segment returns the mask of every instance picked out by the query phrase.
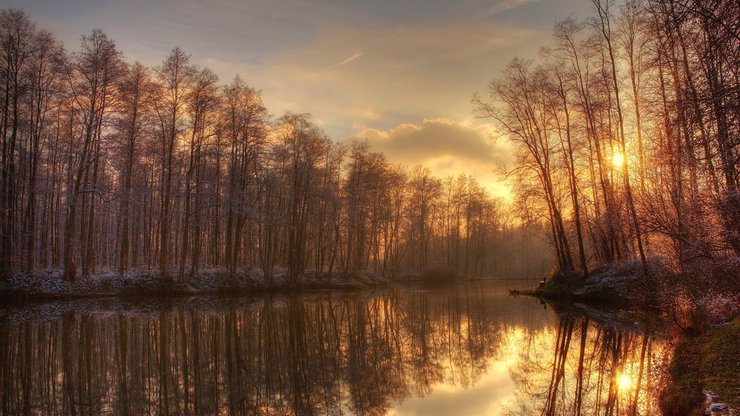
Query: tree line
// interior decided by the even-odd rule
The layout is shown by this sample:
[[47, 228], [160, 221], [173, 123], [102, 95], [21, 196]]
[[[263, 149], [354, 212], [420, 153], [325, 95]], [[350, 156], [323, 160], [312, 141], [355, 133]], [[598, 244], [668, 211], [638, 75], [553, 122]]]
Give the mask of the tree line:
[[31, 274], [37, 269], [62, 270], [65, 281], [107, 270], [123, 274], [143, 270], [157, 271], [165, 281], [180, 281], [210, 268], [226, 268], [233, 283], [241, 269], [258, 268], [269, 282], [279, 267], [286, 270], [290, 282], [309, 274], [355, 274], [369, 270], [391, 278], [442, 265], [469, 276], [524, 272], [527, 264], [512, 265], [511, 254], [539, 244], [535, 237], [538, 226], [520, 227], [501, 208], [501, 202], [489, 195], [473, 177], [436, 178], [425, 168], [410, 169], [393, 164], [362, 141], [339, 143], [332, 141], [309, 115], [289, 113], [273, 118], [264, 104], [260, 92], [237, 76], [225, 86], [210, 69], [193, 64], [189, 55], [177, 47], [156, 67], [127, 63], [112, 39], [98, 29], [82, 37], [78, 49], [69, 53], [53, 35], [36, 27], [23, 10], [0, 11], [0, 81], [2, 96], [2, 139], [0, 193], [0, 281], [17, 272]]
[[582, 21], [570, 18], [555, 25], [551, 42], [542, 49], [537, 61], [514, 59], [499, 77], [490, 83], [490, 98], [475, 96], [474, 101], [481, 117], [491, 118], [516, 145], [518, 162], [515, 172], [522, 211], [544, 214], [560, 270], [567, 274], [588, 275], [590, 264], [632, 259], [641, 261], [647, 273], [646, 256], [653, 254], [668, 259], [682, 272], [701, 270], [723, 258], [740, 255], [740, 195], [738, 191], [738, 145], [740, 141], [740, 96], [738, 62], [740, 55], [740, 4], [734, 1], [670, 0], [592, 0], [592, 16]]

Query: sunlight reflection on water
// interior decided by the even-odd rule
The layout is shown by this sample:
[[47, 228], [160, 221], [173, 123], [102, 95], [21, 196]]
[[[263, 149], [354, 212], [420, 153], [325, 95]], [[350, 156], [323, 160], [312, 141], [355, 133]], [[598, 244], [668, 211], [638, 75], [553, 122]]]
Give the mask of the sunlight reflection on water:
[[158, 414], [285, 414], [432, 415], [624, 414], [655, 414], [654, 388], [660, 381], [656, 366], [662, 362], [663, 343], [648, 330], [596, 322], [577, 313], [557, 313], [532, 299], [508, 297], [504, 284], [489, 282], [419, 290], [402, 288], [350, 294], [323, 292], [301, 295], [242, 298], [197, 298], [176, 300], [166, 304], [119, 304], [114, 301], [69, 302], [35, 309], [0, 309], [0, 336], [9, 341], [2, 344], [0, 396], [3, 414], [25, 413]]

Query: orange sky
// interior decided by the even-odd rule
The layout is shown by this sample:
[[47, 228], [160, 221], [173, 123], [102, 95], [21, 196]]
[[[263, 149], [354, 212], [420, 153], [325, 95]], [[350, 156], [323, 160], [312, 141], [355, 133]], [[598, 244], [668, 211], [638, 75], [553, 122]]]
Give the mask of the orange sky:
[[570, 15], [586, 15], [590, 9], [589, 0], [464, 0], [455, 2], [436, 0], [397, 1], [293, 0], [166, 0], [154, 2], [145, 0], [112, 1], [76, 0], [3, 0], [3, 7], [22, 7], [38, 25], [57, 35], [71, 51], [77, 47], [79, 36], [99, 27], [115, 40], [128, 60], [156, 66], [175, 45], [192, 54], [192, 62], [212, 68], [226, 84], [238, 73], [249, 84], [261, 90], [269, 110], [277, 116], [286, 111], [310, 113], [336, 142], [365, 138], [392, 161], [410, 165], [423, 164], [440, 176], [462, 173], [472, 174], [494, 194], [507, 195], [506, 187], [498, 182], [495, 171], [510, 161], [507, 142], [492, 142], [493, 126], [472, 116], [471, 94], [485, 90], [487, 84], [513, 56], [535, 57], [540, 46], [548, 40], [553, 23]]

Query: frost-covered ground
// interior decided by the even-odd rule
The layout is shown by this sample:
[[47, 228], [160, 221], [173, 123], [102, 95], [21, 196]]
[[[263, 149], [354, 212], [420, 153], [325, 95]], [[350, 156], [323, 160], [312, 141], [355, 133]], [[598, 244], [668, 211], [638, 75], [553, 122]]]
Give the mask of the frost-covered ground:
[[164, 311], [183, 310], [197, 310], [199, 314], [223, 314], [225, 310], [253, 310], [261, 308], [267, 303], [276, 308], [285, 308], [293, 298], [308, 302], [318, 302], [330, 299], [337, 301], [347, 297], [367, 301], [386, 290], [382, 287], [360, 291], [350, 291], [331, 290], [296, 292], [266, 292], [240, 296], [224, 296], [217, 294], [203, 294], [165, 297], [155, 296], [100, 297], [81, 299], [60, 299], [36, 302], [21, 302], [16, 304], [0, 305], [0, 323], [14, 325], [30, 321], [51, 321], [59, 319], [68, 314], [79, 316], [93, 316], [98, 318], [126, 316], [130, 317], [155, 316]]
[[716, 260], [683, 272], [677, 271], [670, 267], [659, 257], [648, 257], [648, 272], [647, 276], [640, 261], [626, 261], [602, 265], [591, 270], [587, 279], [566, 278], [561, 274], [554, 274], [544, 285], [532, 290], [521, 290], [516, 293], [531, 294], [551, 299], [589, 303], [601, 307], [608, 305], [617, 306], [624, 309], [643, 308], [658, 310], [671, 314], [677, 321], [684, 321], [686, 325], [703, 325], [732, 320], [740, 310], [740, 285], [737, 280], [740, 269], [740, 260], [736, 257]]
[[286, 269], [276, 269], [271, 280], [265, 279], [259, 269], [237, 270], [233, 285], [228, 271], [224, 268], [215, 268], [202, 271], [196, 275], [186, 273], [183, 280], [179, 280], [176, 271], [170, 272], [170, 280], [161, 279], [158, 271], [132, 271], [122, 275], [112, 271], [102, 271], [90, 276], [77, 276], [74, 282], [63, 281], [61, 271], [37, 271], [32, 274], [18, 273], [14, 274], [9, 281], [0, 283], [0, 293], [4, 296], [29, 297], [82, 297], [171, 293], [178, 294], [198, 294], [271, 290], [286, 290], [300, 288], [314, 288], [347, 289], [380, 286], [388, 283], [388, 279], [371, 272], [362, 272], [356, 275], [344, 275], [335, 273], [330, 276], [309, 272], [296, 282], [289, 281]]
[[599, 266], [590, 272], [589, 277], [583, 284], [573, 289], [573, 295], [578, 298], [589, 299], [599, 299], [608, 300], [615, 303], [640, 303], [645, 305], [656, 301], [654, 288], [656, 283], [668, 274], [666, 268], [657, 257], [649, 257], [647, 263], [649, 276], [645, 276], [642, 265], [639, 261], [629, 261]]

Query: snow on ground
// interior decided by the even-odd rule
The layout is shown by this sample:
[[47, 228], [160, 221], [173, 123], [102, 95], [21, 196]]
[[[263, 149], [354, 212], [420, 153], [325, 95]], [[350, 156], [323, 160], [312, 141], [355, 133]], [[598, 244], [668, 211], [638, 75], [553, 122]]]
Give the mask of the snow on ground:
[[362, 272], [357, 275], [341, 275], [336, 273], [329, 276], [322, 274], [308, 272], [295, 283], [289, 281], [287, 270], [283, 268], [276, 268], [271, 279], [266, 279], [258, 268], [236, 270], [233, 285], [229, 271], [224, 268], [214, 268], [201, 271], [196, 275], [186, 272], [184, 280], [180, 281], [176, 270], [169, 271], [171, 281], [162, 280], [158, 271], [135, 270], [121, 275], [110, 270], [102, 270], [93, 275], [87, 276], [78, 275], [74, 282], [63, 281], [61, 271], [38, 271], [31, 274], [15, 273], [9, 281], [0, 283], [0, 293], [7, 295], [29, 296], [74, 297], [116, 295], [130, 295], [166, 292], [185, 293], [216, 293], [220, 292], [304, 288], [355, 288], [384, 285], [388, 283], [388, 279], [371, 272]]

